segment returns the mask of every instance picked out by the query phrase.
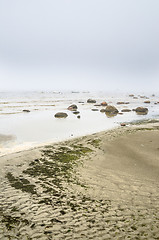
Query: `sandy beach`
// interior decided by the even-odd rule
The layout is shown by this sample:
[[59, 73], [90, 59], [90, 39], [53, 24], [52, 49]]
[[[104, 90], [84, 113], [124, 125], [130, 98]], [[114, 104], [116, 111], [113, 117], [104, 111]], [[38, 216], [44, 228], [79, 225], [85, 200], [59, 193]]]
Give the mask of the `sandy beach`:
[[42, 147], [7, 155], [0, 158], [0, 239], [6, 240], [13, 239], [47, 239], [59, 239], [84, 239], [145, 239], [149, 240], [154, 239], [159, 239], [159, 186], [158, 182], [159, 178], [159, 122], [146, 124], [134, 125], [127, 127], [121, 127], [111, 130], [98, 133], [56, 144], [46, 145]]
[[159, 0], [107, 1], [103, 0], [71, 1], [26, 1], [1, 0], [0, 5], [0, 153], [0, 240], [132, 240], [159, 240], [159, 31], [157, 22], [159, 22]]

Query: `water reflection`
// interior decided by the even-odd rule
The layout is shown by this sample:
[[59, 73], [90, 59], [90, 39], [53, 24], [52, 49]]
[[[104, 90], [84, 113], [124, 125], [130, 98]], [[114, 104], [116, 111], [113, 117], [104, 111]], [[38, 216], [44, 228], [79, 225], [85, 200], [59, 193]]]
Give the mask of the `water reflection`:
[[118, 113], [105, 112], [106, 116], [109, 118], [115, 117]]
[[136, 112], [137, 115], [147, 115], [148, 113], [148, 111], [144, 112]]

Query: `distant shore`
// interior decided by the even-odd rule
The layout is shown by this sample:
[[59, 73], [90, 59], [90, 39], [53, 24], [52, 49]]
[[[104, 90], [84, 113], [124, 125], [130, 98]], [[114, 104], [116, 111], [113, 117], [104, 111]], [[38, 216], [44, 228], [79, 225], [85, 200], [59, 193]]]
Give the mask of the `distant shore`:
[[159, 196], [158, 190], [159, 170], [159, 148], [158, 144], [159, 134], [159, 123], [151, 120], [151, 123], [144, 123], [127, 127], [122, 127], [78, 138], [63, 142], [46, 145], [42, 147], [7, 155], [0, 158], [0, 176], [1, 180], [0, 193], [0, 239], [6, 238], [25, 239], [110, 239], [159, 239], [159, 233], [158, 216], [159, 206], [158, 202]]

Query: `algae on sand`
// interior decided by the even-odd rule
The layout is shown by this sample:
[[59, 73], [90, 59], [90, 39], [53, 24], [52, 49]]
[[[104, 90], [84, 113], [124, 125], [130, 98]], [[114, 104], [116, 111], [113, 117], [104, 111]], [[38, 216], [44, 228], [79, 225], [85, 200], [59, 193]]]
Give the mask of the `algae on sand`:
[[24, 178], [14, 177], [12, 173], [8, 172], [6, 175], [6, 177], [9, 181], [11, 186], [15, 188], [15, 189], [19, 189], [24, 192], [28, 192], [29, 193], [34, 194], [36, 193], [35, 186], [36, 185], [30, 184], [30, 182], [26, 179]]
[[82, 163], [81, 157], [86, 155], [88, 153], [92, 152], [92, 149], [79, 145], [75, 145], [75, 144], [68, 147], [59, 147], [55, 149], [55, 148], [51, 146], [47, 146], [42, 150], [42, 154], [41, 158], [37, 161], [32, 161], [27, 169], [22, 172], [33, 177], [38, 177], [38, 178], [43, 180], [43, 181], [48, 178], [52, 181], [53, 185], [58, 186], [56, 187], [62, 188], [62, 181], [70, 182], [71, 181], [73, 182], [72, 174], [75, 170], [74, 167]]

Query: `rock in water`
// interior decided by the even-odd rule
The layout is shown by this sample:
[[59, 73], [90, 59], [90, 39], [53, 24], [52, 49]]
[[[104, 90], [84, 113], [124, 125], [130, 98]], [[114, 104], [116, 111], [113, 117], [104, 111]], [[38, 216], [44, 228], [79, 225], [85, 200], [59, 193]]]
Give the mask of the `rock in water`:
[[117, 114], [119, 112], [117, 108], [113, 106], [109, 105], [106, 107], [105, 113], [106, 112], [108, 112], [112, 114]]
[[28, 112], [29, 114], [30, 110], [23, 110], [23, 112]]
[[117, 105], [124, 104], [126, 103], [121, 101], [116, 103], [119, 104]]
[[102, 106], [107, 106], [107, 103], [106, 102], [102, 102], [101, 105]]
[[73, 114], [79, 114], [81, 112], [77, 111], [73, 111]]
[[96, 100], [92, 99], [88, 99], [87, 102], [88, 103], [96, 103]]
[[69, 115], [67, 113], [59, 112], [55, 114], [54, 117], [57, 118], [65, 118]]
[[132, 110], [128, 109], [122, 109], [121, 112], [130, 112]]
[[78, 105], [73, 104], [69, 106], [68, 109], [68, 110], [75, 111], [76, 111], [78, 107], [76, 106]]
[[137, 108], [133, 110], [137, 112], [135, 113], [142, 115], [146, 115], [148, 112], [148, 108], [141, 107], [137, 107]]

